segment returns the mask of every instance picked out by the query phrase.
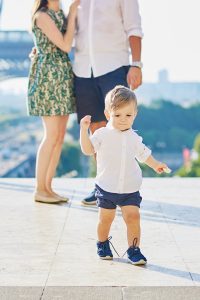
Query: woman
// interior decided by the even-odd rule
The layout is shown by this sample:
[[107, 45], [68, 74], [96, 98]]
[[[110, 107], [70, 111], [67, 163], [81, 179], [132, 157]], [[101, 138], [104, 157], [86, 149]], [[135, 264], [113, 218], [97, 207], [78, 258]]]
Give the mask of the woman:
[[32, 16], [32, 30], [34, 37], [35, 45], [37, 50], [32, 60], [29, 78], [28, 93], [28, 111], [29, 115], [38, 116], [42, 117], [44, 132], [44, 137], [38, 149], [36, 164], [36, 190], [34, 196], [35, 201], [50, 203], [57, 203], [63, 201], [67, 202], [68, 199], [59, 195], [52, 190], [52, 180], [56, 170], [59, 161], [67, 123], [70, 114], [75, 112], [75, 102], [73, 90], [73, 75], [71, 66], [67, 52], [71, 49], [75, 28], [77, 10], [80, 0], [74, 0], [70, 7], [67, 23], [63, 12], [60, 8], [60, 0], [35, 0]]

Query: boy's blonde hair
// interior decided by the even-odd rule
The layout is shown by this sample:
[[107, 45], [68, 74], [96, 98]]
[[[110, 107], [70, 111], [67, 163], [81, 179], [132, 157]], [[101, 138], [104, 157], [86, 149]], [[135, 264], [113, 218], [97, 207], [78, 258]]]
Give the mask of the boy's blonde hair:
[[108, 92], [105, 99], [105, 110], [108, 111], [115, 110], [120, 107], [130, 103], [131, 102], [133, 102], [135, 107], [135, 111], [137, 111], [137, 99], [133, 91], [126, 87], [121, 85], [117, 85], [117, 86]]

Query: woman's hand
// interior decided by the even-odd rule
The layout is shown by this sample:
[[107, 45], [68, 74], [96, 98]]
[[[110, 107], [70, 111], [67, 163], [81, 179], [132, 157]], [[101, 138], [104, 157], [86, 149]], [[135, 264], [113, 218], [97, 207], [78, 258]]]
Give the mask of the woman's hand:
[[80, 0], [73, 0], [71, 6], [70, 4], [69, 12], [70, 14], [76, 16], [77, 12], [77, 9], [80, 4]]
[[37, 51], [36, 47], [33, 47], [30, 54], [29, 53], [29, 57], [32, 61], [37, 53]]

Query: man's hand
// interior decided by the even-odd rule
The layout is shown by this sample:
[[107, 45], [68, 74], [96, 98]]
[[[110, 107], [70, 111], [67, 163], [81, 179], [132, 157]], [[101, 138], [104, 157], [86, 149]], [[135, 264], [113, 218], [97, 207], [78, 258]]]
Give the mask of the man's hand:
[[127, 75], [127, 82], [131, 89], [134, 90], [139, 87], [142, 83], [142, 72], [140, 68], [136, 67], [130, 67], [129, 71]]
[[80, 124], [81, 128], [84, 129], [89, 129], [91, 122], [91, 116], [89, 115], [87, 115], [81, 119]]

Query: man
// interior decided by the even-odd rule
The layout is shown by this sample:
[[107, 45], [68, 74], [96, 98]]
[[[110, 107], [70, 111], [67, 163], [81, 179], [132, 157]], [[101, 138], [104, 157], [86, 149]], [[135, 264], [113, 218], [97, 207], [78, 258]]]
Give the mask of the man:
[[[138, 0], [82, 0], [79, 9], [77, 23], [77, 31], [75, 37], [75, 58], [73, 68], [75, 75], [75, 88], [77, 107], [78, 121], [86, 115], [92, 115], [90, 130], [92, 134], [97, 129], [106, 126], [106, 120], [104, 114], [104, 101], [106, 93], [118, 85], [130, 86], [131, 89], [135, 89], [142, 84], [142, 74], [141, 70], [142, 66], [141, 57], [141, 43], [142, 35], [141, 20], [139, 12]], [[83, 205], [96, 205], [95, 190], [93, 190], [89, 196], [82, 200]], [[131, 52], [132, 59], [130, 64], [130, 57], [129, 48]]]

